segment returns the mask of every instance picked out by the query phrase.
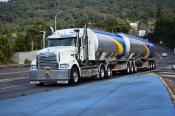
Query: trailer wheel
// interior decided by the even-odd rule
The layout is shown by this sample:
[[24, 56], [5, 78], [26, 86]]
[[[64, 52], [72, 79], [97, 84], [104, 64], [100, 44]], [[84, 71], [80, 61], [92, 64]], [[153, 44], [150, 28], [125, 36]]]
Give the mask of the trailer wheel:
[[134, 65], [134, 72], [137, 73], [138, 69], [136, 65]]
[[112, 70], [110, 66], [108, 66], [106, 72], [106, 76], [104, 77], [108, 78], [111, 78], [112, 76]]
[[150, 71], [152, 69], [152, 65], [150, 61], [148, 65], [149, 69]]
[[134, 65], [132, 61], [130, 64], [130, 72], [131, 74], [134, 73]]
[[156, 67], [155, 62], [153, 62], [153, 71]]
[[130, 68], [129, 63], [127, 66], [126, 73], [129, 74], [130, 74]]
[[154, 68], [154, 62], [151, 62], [151, 70], [155, 69]]
[[79, 82], [80, 77], [79, 73], [78, 68], [74, 67], [71, 69], [70, 78], [69, 84], [70, 82], [70, 84], [74, 84]]
[[153, 70], [154, 66], [153, 67], [153, 62], [151, 62], [151, 70]]
[[100, 68], [98, 78], [100, 79], [104, 79], [105, 77], [105, 69], [104, 65], [101, 65]]

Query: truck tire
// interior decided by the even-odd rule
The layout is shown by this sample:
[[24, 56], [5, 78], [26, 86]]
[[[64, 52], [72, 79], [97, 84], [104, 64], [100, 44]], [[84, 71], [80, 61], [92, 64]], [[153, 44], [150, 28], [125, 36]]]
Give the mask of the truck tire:
[[107, 78], [107, 79], [112, 77], [112, 70], [110, 66], [107, 66], [106, 75], [105, 73], [105, 78]]
[[134, 65], [132, 61], [130, 64], [130, 74], [134, 73]]
[[80, 76], [78, 69], [79, 68], [73, 67], [71, 70], [70, 76], [70, 80], [69, 83], [71, 84], [75, 84], [79, 82]]
[[150, 71], [152, 69], [152, 65], [150, 61], [148, 65], [149, 69]]
[[98, 79], [104, 79], [105, 77], [105, 66], [103, 65], [101, 65], [99, 71]]
[[138, 69], [136, 65], [134, 65], [134, 73], [137, 73]]
[[153, 70], [153, 62], [151, 62], [151, 70]]
[[128, 63], [126, 71], [126, 74], [130, 74], [130, 68], [129, 63]]
[[156, 67], [156, 65], [154, 61], [153, 64], [153, 71]]
[[150, 62], [151, 68], [152, 71], [154, 68], [154, 62], [152, 61]]

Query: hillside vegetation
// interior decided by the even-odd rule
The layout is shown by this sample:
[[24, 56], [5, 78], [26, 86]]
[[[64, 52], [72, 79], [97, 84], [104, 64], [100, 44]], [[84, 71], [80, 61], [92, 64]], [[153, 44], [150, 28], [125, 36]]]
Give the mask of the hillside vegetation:
[[[130, 19], [131, 20], [147, 20], [150, 18], [154, 18], [156, 14], [156, 11], [157, 7], [161, 7], [164, 11], [171, 15], [175, 15], [175, 1], [173, 0], [10, 0], [12, 1], [0, 3], [0, 22], [1, 26], [5, 24], [7, 25], [10, 24], [9, 26], [13, 23], [16, 28], [16, 24], [29, 25], [33, 24], [35, 22], [40, 20], [50, 22], [53, 26], [53, 22], [55, 14], [60, 11], [75, 8], [80, 8], [80, 10], [72, 12], [61, 14], [59, 15], [59, 19], [62, 24], [61, 26], [64, 26], [65, 21], [70, 23], [72, 23], [68, 25], [74, 25], [76, 21], [82, 19], [87, 20], [93, 22], [97, 21], [96, 22], [104, 20], [108, 18]], [[85, 8], [86, 6], [86, 9], [82, 9]]]
[[[148, 37], [153, 41], [157, 42], [162, 39], [167, 46], [173, 48], [175, 44], [175, 17], [175, 0], [11, 0], [8, 2], [0, 2], [0, 44], [4, 44], [0, 46], [0, 61], [6, 61], [10, 54], [14, 52], [21, 51], [27, 51], [31, 50], [31, 42], [33, 41], [34, 45], [33, 50], [42, 49], [41, 41], [42, 35], [39, 31], [46, 31], [48, 36], [51, 32], [49, 28], [50, 26], [54, 27], [54, 17], [56, 13], [70, 9], [79, 8], [79, 10], [63, 13], [58, 15], [57, 25], [57, 29], [64, 28], [79, 27], [83, 27], [84, 25], [90, 23], [91, 28], [99, 28], [106, 31], [112, 31], [112, 27], [119, 26], [119, 28], [115, 28], [113, 32], [123, 32], [128, 33], [129, 27], [130, 22], [137, 21], [144, 23], [144, 25], [148, 26], [148, 22], [152, 21], [156, 21], [154, 33], [148, 34]], [[6, 54], [7, 50], [12, 52]]]

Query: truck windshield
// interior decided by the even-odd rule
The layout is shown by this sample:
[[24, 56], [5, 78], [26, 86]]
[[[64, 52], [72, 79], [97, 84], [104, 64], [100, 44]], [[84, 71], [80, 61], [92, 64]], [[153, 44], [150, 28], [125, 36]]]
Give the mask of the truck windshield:
[[75, 46], [75, 37], [70, 37], [68, 38], [56, 38], [48, 39], [48, 47], [57, 46]]

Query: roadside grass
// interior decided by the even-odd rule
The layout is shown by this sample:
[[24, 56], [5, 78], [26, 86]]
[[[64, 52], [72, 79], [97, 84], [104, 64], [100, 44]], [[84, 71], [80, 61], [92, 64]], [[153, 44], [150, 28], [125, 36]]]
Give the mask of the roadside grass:
[[175, 80], [164, 78], [163, 78], [165, 82], [171, 90], [173, 94], [174, 96], [175, 94]]

